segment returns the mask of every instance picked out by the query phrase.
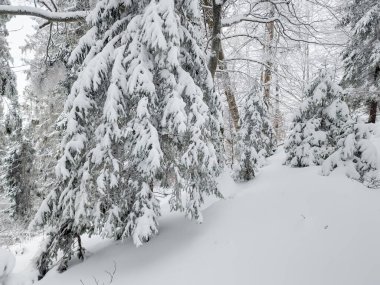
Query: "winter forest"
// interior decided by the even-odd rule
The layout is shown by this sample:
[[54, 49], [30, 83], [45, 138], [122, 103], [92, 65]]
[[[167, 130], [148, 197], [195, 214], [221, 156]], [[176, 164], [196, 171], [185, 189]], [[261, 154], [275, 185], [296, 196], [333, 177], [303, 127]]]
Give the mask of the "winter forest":
[[380, 53], [380, 0], [0, 0], [0, 285], [55, 284], [101, 285], [240, 284], [297, 285], [380, 284]]

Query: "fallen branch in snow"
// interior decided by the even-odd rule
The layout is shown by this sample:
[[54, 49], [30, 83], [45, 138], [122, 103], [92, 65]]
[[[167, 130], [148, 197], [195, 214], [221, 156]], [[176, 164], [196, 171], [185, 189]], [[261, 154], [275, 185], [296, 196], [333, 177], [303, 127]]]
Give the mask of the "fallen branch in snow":
[[86, 17], [88, 12], [86, 11], [61, 12], [49, 11], [34, 7], [26, 6], [0, 5], [0, 15], [21, 15], [37, 17], [48, 20], [50, 22], [69, 22], [84, 21]]

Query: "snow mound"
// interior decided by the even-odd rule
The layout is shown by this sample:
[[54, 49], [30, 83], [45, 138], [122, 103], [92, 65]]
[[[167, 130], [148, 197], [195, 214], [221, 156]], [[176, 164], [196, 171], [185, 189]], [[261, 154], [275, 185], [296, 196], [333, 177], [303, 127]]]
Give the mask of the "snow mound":
[[[131, 242], [116, 242], [95, 236], [91, 238], [83, 237], [83, 245], [87, 248], [85, 261], [72, 260], [67, 271], [61, 274], [54, 268], [40, 281], [33, 284], [48, 285], [86, 284], [122, 285], [126, 284], [141, 285], [153, 284], [158, 285], [214, 285], [252, 285], [369, 285], [380, 284], [380, 243], [380, 191], [370, 190], [357, 181], [348, 179], [342, 169], [338, 169], [327, 177], [318, 175], [320, 167], [292, 168], [282, 165], [285, 154], [281, 150], [273, 157], [269, 158], [269, 165], [264, 167], [258, 176], [251, 182], [236, 184], [227, 172], [217, 180], [225, 200], [207, 200], [204, 211], [205, 222], [199, 225], [185, 220], [182, 214], [166, 212], [160, 219], [160, 232], [148, 243], [136, 249]], [[25, 254], [18, 256], [14, 274], [25, 275], [25, 269], [29, 264], [41, 240], [33, 240], [26, 248]]]
[[13, 270], [14, 269], [16, 260], [14, 256], [9, 251], [0, 248], [0, 285], [5, 284], [5, 282], [9, 275]]

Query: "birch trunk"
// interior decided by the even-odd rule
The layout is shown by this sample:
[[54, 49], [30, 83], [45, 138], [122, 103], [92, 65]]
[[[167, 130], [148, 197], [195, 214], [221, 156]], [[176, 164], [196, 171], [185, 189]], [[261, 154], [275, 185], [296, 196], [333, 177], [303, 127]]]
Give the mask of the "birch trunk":
[[[274, 51], [273, 53], [274, 46], [273, 48], [274, 40], [274, 23], [273, 21], [266, 24], [266, 32], [267, 38], [265, 42], [265, 45], [264, 49], [266, 61], [265, 60], [265, 65], [263, 73], [262, 80], [264, 88], [264, 100], [269, 107], [270, 103], [270, 96], [272, 80], [273, 56]], [[274, 16], [274, 9], [273, 5], [272, 5], [269, 18]]]
[[206, 7], [212, 7], [212, 13], [205, 11], [204, 13], [205, 17], [205, 21], [207, 24], [206, 30], [208, 29], [212, 31], [211, 38], [212, 36], [211, 47], [211, 55], [209, 63], [209, 68], [212, 75], [213, 79], [215, 79], [216, 71], [218, 66], [221, 71], [223, 71], [221, 76], [224, 91], [227, 101], [230, 114], [233, 121], [233, 125], [237, 131], [239, 128], [239, 122], [240, 118], [235, 96], [232, 87], [231, 79], [228, 70], [227, 65], [224, 61], [225, 57], [221, 41], [221, 31], [222, 7], [225, 1], [221, 1], [213, 0], [204, 0], [203, 2]]
[[225, 58], [224, 53], [222, 46], [221, 47], [219, 53], [219, 58], [220, 62], [219, 67], [222, 72], [222, 81], [223, 87], [228, 105], [229, 110], [233, 123], [235, 130], [238, 130], [240, 127], [239, 120], [240, 122], [239, 112], [235, 97], [232, 89], [232, 85], [230, 76], [228, 72], [227, 64], [224, 61]]

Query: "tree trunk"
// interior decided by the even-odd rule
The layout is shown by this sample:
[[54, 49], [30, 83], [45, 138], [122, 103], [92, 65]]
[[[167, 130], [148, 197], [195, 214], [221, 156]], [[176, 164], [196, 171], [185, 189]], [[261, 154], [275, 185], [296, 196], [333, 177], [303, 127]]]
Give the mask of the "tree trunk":
[[[275, 129], [278, 141], [280, 141], [279, 137], [280, 131], [280, 93], [280, 89], [278, 79], [278, 77], [276, 77], [276, 82], [275, 87], [276, 85], [275, 92], [275, 104], [274, 121], [273, 126]], [[275, 73], [277, 70], [277, 68], [275, 68]]]
[[[221, 49], [221, 27], [222, 29], [221, 21], [222, 7], [223, 3], [221, 1], [213, 0], [212, 3], [212, 20], [210, 14], [204, 15], [207, 17], [206, 20], [211, 31], [212, 30], [211, 53], [209, 64], [209, 69], [211, 73], [213, 78], [215, 78], [216, 71], [217, 69], [219, 56], [219, 52]], [[210, 1], [209, 0], [204, 0], [205, 4], [209, 7]]]
[[[264, 50], [265, 48], [266, 65], [264, 68], [263, 76], [262, 80], [264, 88], [264, 100], [268, 105], [269, 107], [270, 99], [270, 92], [272, 81], [272, 76], [273, 58], [272, 60], [273, 52], [274, 28], [274, 22], [270, 22], [266, 24], [267, 41], [266, 39], [265, 44]], [[272, 5], [270, 13], [270, 17], [274, 17], [274, 9], [273, 5]]]
[[226, 63], [224, 61], [225, 57], [224, 56], [224, 52], [222, 46], [221, 47], [219, 53], [219, 58], [220, 62], [219, 66], [220, 70], [225, 71], [223, 72], [222, 73], [222, 82], [227, 101], [230, 114], [233, 121], [233, 124], [236, 131], [240, 128], [239, 120], [240, 122], [239, 112], [234, 94], [232, 89], [232, 85], [230, 77], [228, 72]]
[[375, 123], [376, 121], [377, 114], [378, 102], [374, 100], [369, 103], [369, 116], [368, 123]]
[[[377, 113], [378, 103], [376, 99], [372, 99], [369, 103], [369, 116], [368, 123], [375, 123], [376, 121]], [[376, 86], [377, 84], [380, 73], [380, 65], [379, 65], [375, 68], [374, 75], [374, 80]], [[378, 89], [379, 91], [379, 86]]]
[[[300, 26], [298, 35], [300, 39], [305, 38], [305, 43], [299, 42], [301, 51], [303, 46], [304, 47], [303, 54], [304, 57], [302, 63], [302, 69], [303, 73], [302, 80], [303, 78], [302, 85], [301, 96], [302, 94], [303, 96], [310, 82], [310, 49], [308, 41], [309, 41], [309, 36], [308, 34], [304, 34], [301, 32], [301, 28]], [[310, 22], [310, 14], [309, 7], [308, 3], [305, 3], [306, 7], [306, 16], [307, 22]]]
[[216, 71], [219, 64], [220, 70], [223, 70], [222, 75], [223, 86], [227, 101], [230, 114], [232, 118], [235, 129], [238, 130], [239, 128], [239, 122], [240, 118], [239, 113], [231, 83], [231, 79], [227, 70], [227, 66], [224, 62], [224, 53], [221, 42], [221, 29], [222, 7], [225, 1], [211, 0], [203, 0], [204, 5], [207, 7], [212, 7], [212, 13], [210, 13], [204, 9], [205, 23], [206, 21], [208, 27], [205, 27], [206, 30], [209, 29], [212, 31], [211, 51], [211, 55], [209, 63], [209, 68], [212, 75], [213, 79], [215, 79]]

